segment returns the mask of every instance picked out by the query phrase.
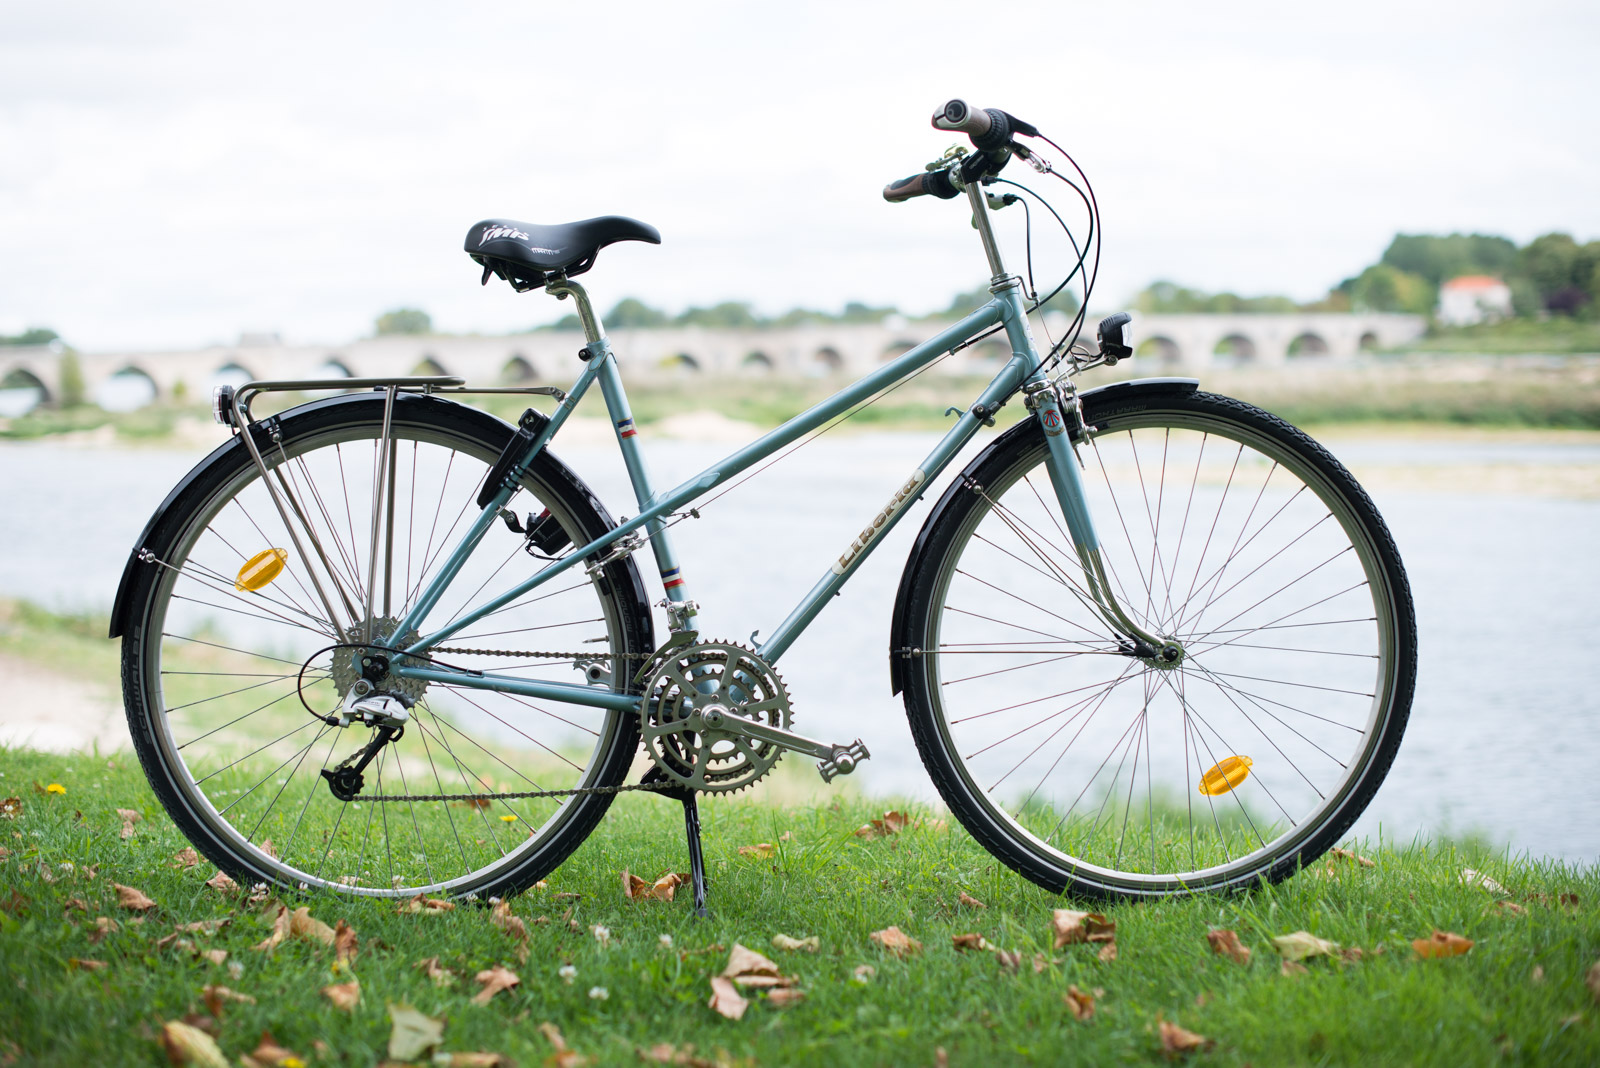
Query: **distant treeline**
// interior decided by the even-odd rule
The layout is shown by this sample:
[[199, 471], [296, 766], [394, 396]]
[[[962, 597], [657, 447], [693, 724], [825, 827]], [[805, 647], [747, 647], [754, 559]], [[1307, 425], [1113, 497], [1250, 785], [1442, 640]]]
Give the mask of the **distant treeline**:
[[1552, 315], [1592, 319], [1600, 316], [1600, 240], [1579, 244], [1568, 233], [1548, 233], [1519, 248], [1514, 242], [1501, 236], [1460, 233], [1447, 235], [1397, 234], [1377, 263], [1336, 285], [1318, 301], [1301, 303], [1284, 296], [1241, 297], [1230, 293], [1211, 294], [1163, 281], [1150, 285], [1135, 298], [1135, 308], [1146, 313], [1211, 313], [1329, 311], [1399, 312], [1431, 315], [1437, 307], [1440, 285], [1462, 275], [1489, 275], [1500, 279], [1510, 286], [1514, 315], [1524, 318]]
[[35, 327], [16, 335], [6, 335], [0, 334], [0, 346], [26, 346], [47, 344], [58, 339], [59, 335], [51, 329]]

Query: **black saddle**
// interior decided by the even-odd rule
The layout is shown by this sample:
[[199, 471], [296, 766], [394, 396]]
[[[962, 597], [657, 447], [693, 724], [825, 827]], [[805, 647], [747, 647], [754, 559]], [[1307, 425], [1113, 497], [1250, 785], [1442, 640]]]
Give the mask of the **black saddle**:
[[539, 225], [503, 219], [490, 219], [477, 223], [469, 230], [464, 247], [472, 259], [484, 267], [483, 284], [494, 274], [508, 281], [520, 291], [545, 285], [550, 275], [576, 276], [592, 267], [599, 250], [612, 243], [631, 240], [660, 244], [660, 234], [656, 228], [627, 217], [605, 216], [576, 222], [556, 225]]

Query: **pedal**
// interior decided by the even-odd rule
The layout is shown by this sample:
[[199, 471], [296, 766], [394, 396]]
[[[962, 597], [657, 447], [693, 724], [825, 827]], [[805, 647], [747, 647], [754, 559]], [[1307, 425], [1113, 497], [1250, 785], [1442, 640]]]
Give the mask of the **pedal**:
[[839, 775], [847, 775], [853, 772], [861, 761], [870, 760], [870, 754], [861, 739], [847, 745], [836, 745], [832, 747], [832, 755], [828, 758], [819, 761], [817, 765], [818, 771], [825, 783], [830, 782]]

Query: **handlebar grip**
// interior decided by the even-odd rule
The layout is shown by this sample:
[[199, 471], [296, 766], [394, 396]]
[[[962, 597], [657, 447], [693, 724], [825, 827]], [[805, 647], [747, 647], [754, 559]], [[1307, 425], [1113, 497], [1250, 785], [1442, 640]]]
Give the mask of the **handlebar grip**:
[[990, 113], [984, 110], [971, 108], [964, 100], [952, 99], [933, 115], [932, 125], [938, 129], [965, 133], [975, 139], [981, 138], [988, 133], [992, 124]]
[[949, 199], [957, 196], [959, 192], [946, 171], [935, 171], [920, 173], [888, 184], [883, 191], [884, 199], [892, 203], [902, 202], [921, 195], [932, 195], [941, 199]]

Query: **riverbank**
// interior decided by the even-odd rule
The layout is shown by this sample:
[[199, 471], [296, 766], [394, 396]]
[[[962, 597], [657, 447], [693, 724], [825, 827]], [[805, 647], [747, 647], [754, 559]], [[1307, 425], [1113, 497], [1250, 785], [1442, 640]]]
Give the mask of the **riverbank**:
[[[632, 902], [621, 893], [623, 870], [651, 877], [683, 867], [682, 819], [671, 801], [634, 796], [619, 800], [595, 835], [543, 884], [509, 902], [510, 924], [470, 905], [408, 913], [391, 902], [211, 889], [215, 868], [189, 851], [127, 756], [67, 757], [0, 749], [0, 796], [13, 797], [1, 825], [0, 951], [10, 992], [0, 1003], [0, 1061], [34, 1065], [157, 1064], [162, 1033], [267, 1064], [484, 1064], [1162, 1064], [1187, 1053], [1225, 1064], [1403, 1064], [1594, 1063], [1599, 1060], [1600, 868], [1517, 861], [1451, 842], [1348, 842], [1360, 859], [1325, 858], [1285, 883], [1236, 897], [1103, 905], [1062, 900], [1006, 871], [939, 813], [914, 807], [906, 830], [874, 839], [854, 833], [884, 810], [861, 801], [787, 805], [716, 800], [703, 807], [713, 916], [696, 920], [684, 900]], [[793, 984], [784, 1002], [761, 986], [739, 990], [749, 1005], [737, 1019], [708, 1007], [713, 982], [739, 944], [767, 955]], [[355, 951], [344, 955], [314, 937], [272, 937], [280, 906], [351, 934]], [[1055, 909], [1098, 909], [1113, 931], [1088, 944], [1055, 944]], [[439, 1023], [433, 1038], [391, 1047], [404, 1007]], [[914, 940], [900, 956], [873, 939], [894, 928]], [[1208, 944], [1214, 930], [1233, 931], [1241, 948], [1226, 956]], [[776, 935], [815, 940], [813, 949], [776, 949]], [[1297, 931], [1335, 944], [1297, 962], [1298, 947], [1320, 948]], [[1430, 958], [1427, 946], [1441, 938], [1460, 955]], [[488, 974], [517, 985], [483, 997]]]

